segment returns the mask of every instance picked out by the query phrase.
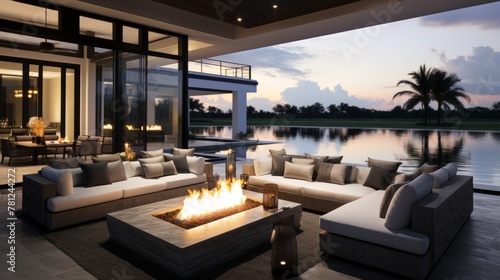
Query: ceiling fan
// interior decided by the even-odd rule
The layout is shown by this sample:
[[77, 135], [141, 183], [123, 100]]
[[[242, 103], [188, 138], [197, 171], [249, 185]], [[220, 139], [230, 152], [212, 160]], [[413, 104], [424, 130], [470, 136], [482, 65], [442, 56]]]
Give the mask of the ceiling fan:
[[[76, 50], [61, 48], [56, 48], [55, 44], [51, 42], [48, 42], [46, 38], [45, 37], [45, 41], [40, 42], [39, 47], [39, 51], [43, 53], [77, 53], [77, 51]], [[48, 27], [47, 10], [46, 8], [45, 10], [45, 25], [46, 29]]]

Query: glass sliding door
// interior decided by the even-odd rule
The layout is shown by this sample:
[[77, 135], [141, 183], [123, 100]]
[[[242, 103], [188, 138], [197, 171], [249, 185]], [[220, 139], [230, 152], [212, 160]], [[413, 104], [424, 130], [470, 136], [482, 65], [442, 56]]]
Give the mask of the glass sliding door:
[[22, 69], [23, 65], [19, 63], [0, 61], [0, 90], [1, 88], [0, 97], [0, 127], [5, 128], [25, 126], [22, 121], [22, 115], [23, 95], [22, 91], [23, 83]]
[[182, 113], [180, 105], [180, 85], [179, 78], [178, 61], [159, 57], [148, 56], [147, 95], [147, 121], [148, 147], [153, 148], [162, 147], [167, 148], [181, 147], [180, 138], [181, 133], [180, 120]]
[[[42, 74], [43, 76], [42, 80], [43, 88], [42, 94], [43, 112], [42, 116], [46, 126], [52, 123], [59, 123], [59, 128], [57, 132], [60, 133], [61, 124], [63, 123], [62, 115], [64, 115], [64, 111], [61, 110], [65, 108], [61, 105], [63, 104], [62, 85], [62, 74], [61, 67], [44, 66]], [[62, 138], [68, 135], [60, 135]]]

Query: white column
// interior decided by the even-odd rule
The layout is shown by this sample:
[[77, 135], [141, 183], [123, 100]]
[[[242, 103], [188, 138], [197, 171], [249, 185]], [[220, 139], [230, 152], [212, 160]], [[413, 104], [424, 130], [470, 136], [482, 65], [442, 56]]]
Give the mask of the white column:
[[233, 91], [232, 96], [232, 135], [234, 139], [239, 132], [246, 133], [247, 129], [247, 92], [237, 91]]

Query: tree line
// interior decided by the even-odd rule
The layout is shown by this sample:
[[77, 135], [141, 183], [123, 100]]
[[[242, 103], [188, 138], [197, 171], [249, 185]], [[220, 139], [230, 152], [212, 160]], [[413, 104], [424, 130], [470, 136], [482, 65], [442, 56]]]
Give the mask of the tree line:
[[[454, 118], [488, 120], [500, 120], [500, 101], [494, 102], [491, 108], [477, 106], [466, 108], [461, 100], [470, 102], [470, 98], [458, 84], [460, 80], [457, 75], [437, 68], [427, 68], [425, 64], [416, 71], [409, 73], [413, 80], [400, 80], [397, 85], [407, 85], [410, 89], [397, 92], [392, 98], [408, 97], [403, 106], [396, 106], [391, 110], [386, 111], [362, 108], [345, 103], [325, 105], [319, 102], [306, 106], [299, 106], [288, 104], [277, 104], [272, 108], [272, 112], [261, 110], [257, 110], [252, 106], [247, 106], [247, 118], [272, 118], [277, 117], [291, 119], [420, 119], [423, 125], [431, 124], [433, 119], [438, 126], [446, 119]], [[206, 111], [204, 104], [197, 99], [190, 98], [191, 119], [222, 118], [231, 118], [232, 110], [223, 111], [215, 106], [208, 106]], [[437, 110], [430, 106], [435, 103]]]

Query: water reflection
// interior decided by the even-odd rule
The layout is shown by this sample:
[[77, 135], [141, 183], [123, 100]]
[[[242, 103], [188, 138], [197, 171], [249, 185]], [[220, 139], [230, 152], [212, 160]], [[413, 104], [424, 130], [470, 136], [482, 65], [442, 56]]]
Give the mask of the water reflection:
[[[450, 162], [457, 162], [461, 174], [474, 176], [474, 185], [486, 185], [500, 188], [500, 137], [500, 132], [453, 131], [449, 130], [438, 131], [434, 130], [408, 130], [343, 128], [292, 127], [276, 126], [252, 126], [253, 138], [257, 140], [280, 141], [278, 144], [254, 146], [246, 151], [246, 157], [251, 158], [258, 158], [267, 157], [270, 149], [285, 149], [290, 153], [304, 153], [330, 155], [344, 155], [343, 162], [361, 164], [366, 162], [367, 157], [403, 161], [400, 171], [413, 172], [416, 168], [424, 163], [444, 165]], [[191, 129], [196, 135], [213, 136], [224, 138], [231, 138], [231, 127], [199, 127]]]

